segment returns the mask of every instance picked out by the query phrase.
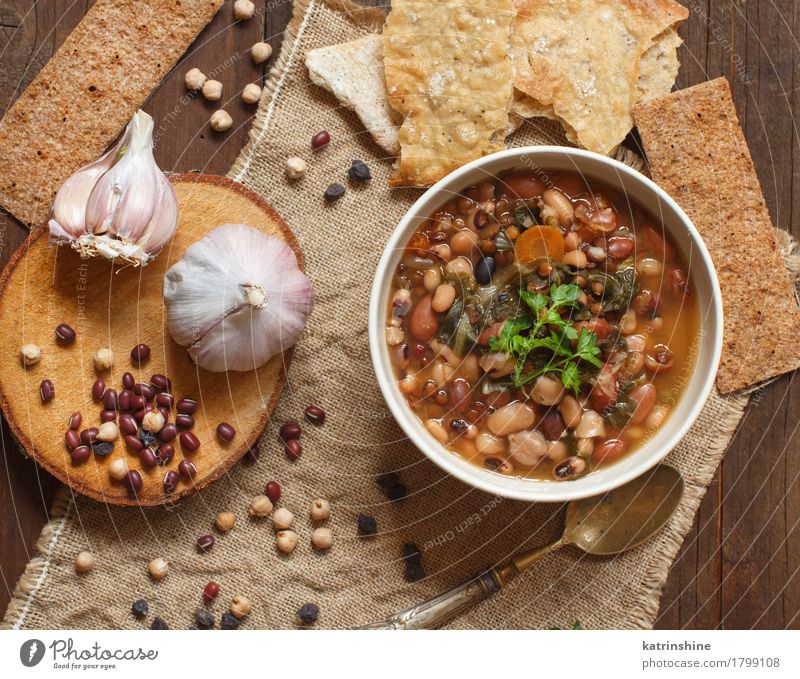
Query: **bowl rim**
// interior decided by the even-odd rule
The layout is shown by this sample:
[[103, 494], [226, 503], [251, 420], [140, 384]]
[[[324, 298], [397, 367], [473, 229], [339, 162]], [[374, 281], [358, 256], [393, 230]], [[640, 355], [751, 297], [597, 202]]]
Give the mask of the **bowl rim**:
[[[370, 352], [375, 375], [385, 401], [393, 417], [411, 443], [441, 469], [473, 488], [506, 498], [531, 502], [565, 502], [595, 496], [612, 490], [645, 473], [658, 464], [675, 448], [698, 418], [712, 390], [720, 361], [723, 341], [723, 311], [720, 287], [715, 267], [700, 233], [683, 210], [667, 192], [639, 171], [615, 159], [582, 149], [552, 145], [519, 147], [505, 150], [471, 161], [450, 173], [422, 193], [394, 227], [376, 267], [369, 303], [368, 327]], [[493, 482], [493, 474], [473, 465], [482, 474], [468, 475], [455, 461], [461, 459], [429, 435], [423, 437], [411, 424], [411, 420], [419, 422], [400, 393], [393, 375], [384, 336], [385, 319], [378, 316], [382, 300], [387, 297], [390, 283], [389, 264], [393, 254], [410, 236], [410, 225], [423, 214], [421, 210], [433, 195], [440, 192], [474, 170], [499, 161], [548, 154], [560, 154], [574, 159], [578, 171], [580, 162], [587, 160], [598, 162], [642, 185], [673, 212], [689, 234], [710, 283], [709, 313], [700, 319], [699, 336], [712, 329], [711, 360], [701, 365], [696, 361], [685, 390], [696, 380], [700, 380], [698, 394], [686, 417], [679, 421], [670, 417], [666, 423], [675, 425], [667, 440], [653, 453], [620, 474], [593, 484], [559, 483], [562, 492], [542, 494], [543, 483], [549, 488], [558, 482], [526, 479], [524, 488], [507, 488]]]

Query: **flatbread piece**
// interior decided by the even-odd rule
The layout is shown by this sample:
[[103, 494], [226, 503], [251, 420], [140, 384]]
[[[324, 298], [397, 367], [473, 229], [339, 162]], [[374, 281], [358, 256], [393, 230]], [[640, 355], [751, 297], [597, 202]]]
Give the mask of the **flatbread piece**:
[[541, 112], [562, 122], [570, 140], [589, 150], [608, 154], [621, 142], [633, 126], [631, 110], [641, 96], [638, 86], [642, 55], [652, 46], [655, 38], [688, 16], [686, 8], [671, 0], [515, 0], [516, 14], [512, 27], [511, 37], [515, 87], [540, 105]]
[[404, 119], [399, 135], [401, 155], [389, 184], [395, 186], [428, 186], [458, 167], [474, 159], [505, 148], [504, 140], [512, 91], [512, 71], [507, 49], [513, 12], [512, 0], [450, 0], [445, 3], [394, 0], [384, 28], [384, 68], [390, 104]]
[[223, 0], [139, 0], [132, 2], [98, 0], [0, 121], [0, 204], [26, 225], [36, 224], [45, 220], [57, 189], [72, 172], [101, 155], [223, 4]]
[[774, 231], [746, 142], [738, 121], [728, 82], [720, 78], [637, 106], [634, 113], [653, 178], [683, 207], [703, 237], [713, 259], [721, 286], [725, 319], [723, 354], [716, 383], [721, 393], [726, 393], [756, 384], [800, 366], [800, 319], [795, 292], [775, 242]]

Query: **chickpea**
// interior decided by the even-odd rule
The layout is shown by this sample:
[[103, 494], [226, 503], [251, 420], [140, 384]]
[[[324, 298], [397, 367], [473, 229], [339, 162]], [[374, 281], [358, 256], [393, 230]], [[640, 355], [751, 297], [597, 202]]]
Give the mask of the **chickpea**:
[[562, 260], [563, 264], [567, 266], [571, 266], [577, 269], [582, 269], [586, 267], [587, 263], [587, 257], [581, 250], [572, 250], [565, 254]]
[[100, 424], [96, 437], [98, 441], [107, 442], [114, 442], [119, 435], [119, 430], [117, 424], [111, 420]]
[[254, 64], [260, 64], [268, 60], [272, 55], [272, 48], [268, 43], [262, 42], [256, 42], [251, 49], [251, 54]]
[[471, 230], [465, 229], [454, 233], [450, 240], [450, 248], [452, 253], [456, 255], [470, 255], [474, 249], [478, 242], [479, 238], [477, 234]]
[[385, 332], [385, 338], [388, 345], [393, 347], [401, 344], [405, 338], [405, 333], [400, 327], [388, 326]]
[[188, 90], [193, 91], [200, 91], [208, 79], [198, 68], [193, 68], [185, 73], [185, 85]]
[[288, 179], [293, 180], [301, 179], [305, 175], [307, 167], [305, 160], [298, 157], [289, 157], [285, 163], [285, 174]]
[[229, 531], [234, 527], [236, 520], [235, 514], [231, 512], [220, 512], [216, 514], [215, 525], [218, 531], [225, 533]]
[[262, 518], [267, 516], [273, 511], [273, 504], [266, 495], [259, 495], [252, 498], [249, 510], [249, 516], [256, 518]]
[[571, 225], [574, 219], [575, 213], [573, 205], [567, 196], [557, 189], [546, 189], [542, 195], [542, 199], [546, 205], [552, 208], [555, 212], [559, 225], [566, 227]]
[[74, 567], [76, 572], [81, 573], [85, 573], [90, 571], [96, 566], [96, 560], [94, 555], [88, 551], [81, 551], [75, 556]]
[[96, 371], [101, 372], [111, 369], [114, 363], [114, 355], [111, 349], [104, 347], [96, 350], [92, 355], [94, 366]]
[[329, 549], [332, 545], [333, 535], [330, 528], [322, 527], [321, 528], [317, 528], [312, 532], [311, 539], [311, 543], [316, 549], [323, 550]]
[[331, 512], [331, 507], [329, 502], [324, 499], [315, 499], [312, 504], [310, 514], [313, 521], [323, 521], [329, 519]]
[[123, 481], [129, 470], [126, 460], [122, 458], [118, 458], [111, 461], [108, 469], [110, 477], [114, 480], [119, 482]]
[[237, 0], [234, 4], [234, 15], [237, 20], [249, 20], [255, 15], [255, 4], [250, 0]]
[[289, 554], [293, 552], [298, 542], [298, 534], [291, 530], [282, 530], [276, 534], [276, 545], [279, 550], [285, 554]]
[[280, 531], [290, 529], [294, 520], [294, 516], [292, 512], [284, 507], [280, 507], [273, 513], [273, 526], [276, 531]]
[[166, 559], [159, 557], [154, 559], [149, 563], [148, 568], [150, 575], [157, 580], [163, 579], [167, 575], [169, 566]]
[[239, 619], [240, 619], [248, 615], [252, 610], [252, 605], [248, 598], [241, 595], [236, 595], [232, 600], [229, 609], [232, 615]]
[[206, 80], [201, 88], [203, 96], [210, 101], [217, 101], [222, 98], [223, 86], [221, 82], [213, 79], [211, 80]]
[[441, 283], [436, 289], [431, 304], [434, 311], [438, 313], [442, 313], [448, 310], [452, 305], [455, 299], [456, 295], [455, 287], [447, 283]]
[[423, 285], [428, 292], [433, 292], [438, 287], [442, 280], [440, 272], [438, 268], [433, 268], [425, 271], [423, 278]]
[[41, 360], [42, 353], [40, 348], [38, 345], [31, 343], [20, 346], [20, 356], [24, 366], [33, 366]]
[[152, 410], [145, 413], [141, 424], [142, 428], [151, 433], [159, 433], [165, 424], [165, 416], [158, 410]]
[[255, 104], [259, 102], [262, 94], [262, 89], [257, 83], [251, 83], [246, 85], [243, 89], [241, 97], [243, 102], [247, 104]]
[[231, 128], [233, 120], [229, 113], [222, 109], [220, 109], [212, 114], [209, 123], [212, 129], [217, 132], [224, 132]]

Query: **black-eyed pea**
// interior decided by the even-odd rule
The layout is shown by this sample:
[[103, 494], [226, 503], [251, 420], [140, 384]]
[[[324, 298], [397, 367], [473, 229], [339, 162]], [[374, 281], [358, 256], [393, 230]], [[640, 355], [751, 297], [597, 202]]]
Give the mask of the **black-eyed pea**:
[[440, 444], [447, 444], [449, 440], [449, 437], [446, 429], [438, 420], [432, 419], [428, 419], [425, 424], [427, 430]]
[[467, 428], [464, 433], [464, 437], [470, 440], [475, 440], [479, 434], [479, 430], [474, 424], [470, 424]]
[[535, 414], [532, 408], [524, 403], [518, 401], [509, 404], [500, 408], [491, 414], [487, 420], [487, 426], [490, 431], [497, 436], [504, 436], [516, 432], [531, 428], [535, 420]]
[[579, 423], [574, 432], [576, 437], [585, 439], [588, 438], [601, 437], [605, 435], [605, 431], [604, 420], [600, 414], [593, 410], [586, 410], [583, 414]]
[[546, 457], [555, 462], [559, 462], [565, 459], [570, 455], [566, 444], [563, 440], [561, 440], [548, 442]]
[[440, 270], [437, 268], [432, 268], [426, 270], [423, 276], [423, 285], [428, 292], [433, 292], [440, 284], [442, 280]]
[[566, 426], [573, 429], [577, 427], [581, 421], [583, 413], [583, 409], [575, 397], [571, 395], [565, 395], [559, 406], [560, 413]]
[[584, 269], [587, 264], [587, 257], [581, 250], [577, 250], [566, 252], [561, 262], [565, 265], [573, 267], [577, 269]]
[[558, 480], [564, 479], [582, 473], [586, 468], [586, 462], [580, 457], [574, 456], [566, 459], [556, 465], [553, 470], [554, 477]]
[[514, 473], [514, 467], [509, 461], [494, 457], [488, 457], [484, 463], [487, 468], [504, 475], [510, 475]]
[[441, 283], [435, 290], [431, 305], [434, 311], [441, 314], [451, 308], [456, 296], [456, 288], [448, 283]]
[[443, 261], [449, 261], [452, 257], [452, 253], [449, 245], [442, 243], [436, 245], [431, 249], [433, 253]]

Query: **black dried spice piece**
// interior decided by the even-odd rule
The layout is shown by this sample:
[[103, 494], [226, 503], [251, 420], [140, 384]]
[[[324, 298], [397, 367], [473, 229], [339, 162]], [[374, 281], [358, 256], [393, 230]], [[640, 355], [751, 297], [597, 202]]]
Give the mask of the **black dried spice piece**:
[[405, 543], [402, 548], [403, 554], [403, 558], [406, 562], [410, 562], [421, 563], [422, 556], [417, 546], [413, 543]]
[[397, 501], [405, 498], [408, 493], [407, 487], [400, 481], [399, 475], [395, 472], [388, 472], [378, 476], [376, 480], [379, 485], [390, 501]]
[[403, 559], [405, 563], [405, 578], [410, 582], [416, 582], [426, 577], [422, 562], [422, 556], [420, 551], [414, 543], [405, 543], [402, 549]]
[[346, 188], [340, 184], [336, 183], [331, 183], [326, 189], [324, 193], [324, 197], [327, 202], [332, 203], [337, 201], [344, 195]]
[[407, 496], [408, 492], [406, 487], [403, 483], [398, 483], [388, 489], [386, 493], [389, 500], [393, 502], [403, 499]]
[[405, 574], [406, 580], [410, 582], [416, 582], [425, 578], [426, 576], [425, 572], [422, 565], [413, 563], [409, 563], [406, 565]]
[[91, 446], [94, 454], [103, 457], [108, 455], [114, 450], [114, 444], [110, 442], [92, 441]]
[[150, 628], [152, 630], [166, 630], [170, 629], [166, 622], [160, 617], [155, 617], [152, 622]]
[[212, 614], [205, 610], [200, 610], [196, 611], [195, 618], [197, 628], [205, 630], [213, 628], [215, 620]]
[[361, 159], [356, 159], [352, 161], [351, 166], [348, 171], [348, 175], [351, 180], [358, 182], [365, 182], [371, 180], [371, 173], [369, 167]]
[[382, 474], [378, 475], [376, 481], [379, 486], [385, 490], [387, 490], [400, 482], [400, 476], [395, 472], [387, 472]]
[[140, 429], [139, 438], [145, 446], [157, 448], [158, 443], [155, 435], [148, 431], [144, 429]]
[[240, 622], [235, 616], [228, 612], [222, 613], [220, 624], [221, 629], [226, 630], [235, 630], [239, 628]]
[[132, 613], [136, 618], [141, 619], [147, 616], [149, 608], [148, 602], [144, 599], [140, 599], [133, 602], [131, 609]]
[[366, 536], [371, 536], [376, 534], [378, 530], [377, 521], [373, 516], [361, 513], [357, 516], [357, 526], [359, 535]]
[[319, 605], [312, 603], [305, 603], [296, 613], [303, 623], [310, 624], [316, 622], [319, 616]]

